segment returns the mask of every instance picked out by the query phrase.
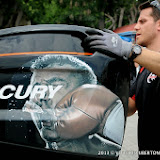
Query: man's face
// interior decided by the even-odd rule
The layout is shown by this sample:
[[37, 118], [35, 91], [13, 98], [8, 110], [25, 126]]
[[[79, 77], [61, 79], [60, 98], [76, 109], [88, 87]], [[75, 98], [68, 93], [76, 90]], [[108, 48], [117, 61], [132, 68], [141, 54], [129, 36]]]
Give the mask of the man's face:
[[[62, 67], [57, 68], [53, 69], [46, 69], [36, 70], [33, 75], [32, 80], [32, 84], [33, 86], [38, 85], [52, 86], [53, 90], [57, 90], [53, 98], [47, 98], [49, 97], [49, 93], [47, 91], [45, 98], [40, 100], [38, 96], [34, 98], [34, 101], [40, 101], [36, 103], [39, 103], [43, 100], [47, 102], [46, 104], [48, 108], [54, 108], [59, 101], [69, 92], [74, 89], [78, 87], [82, 79], [82, 76], [77, 74], [75, 69], [70, 69], [66, 66], [66, 68]], [[66, 69], [67, 67], [68, 69]]]
[[[72, 68], [68, 65], [69, 66], [64, 65], [66, 66], [55, 66], [54, 69], [42, 69], [34, 71], [32, 76], [31, 85], [35, 86], [36, 85], [46, 85], [44, 86], [52, 85], [54, 90], [55, 89], [57, 88], [56, 92], [53, 97], [54, 98], [48, 99], [49, 93], [46, 93], [46, 95], [44, 99], [39, 99], [39, 98], [38, 94], [34, 99], [30, 99], [25, 105], [25, 107], [31, 107], [34, 111], [34, 106], [35, 106], [42, 109], [43, 113], [38, 113], [34, 112], [31, 114], [32, 118], [40, 133], [45, 140], [50, 141], [54, 140], [56, 137], [54, 130], [54, 121], [56, 121], [56, 118], [54, 113], [54, 109], [56, 105], [66, 94], [80, 86], [83, 76], [82, 78], [81, 72], [77, 74], [77, 70], [76, 70]], [[59, 88], [56, 87], [60, 86]]]
[[147, 47], [153, 43], [157, 33], [156, 26], [156, 21], [155, 23], [154, 18], [151, 16], [152, 10], [151, 6], [150, 8], [143, 9], [140, 14], [139, 18], [135, 27], [136, 33], [137, 31], [136, 35], [136, 38], [137, 44]]

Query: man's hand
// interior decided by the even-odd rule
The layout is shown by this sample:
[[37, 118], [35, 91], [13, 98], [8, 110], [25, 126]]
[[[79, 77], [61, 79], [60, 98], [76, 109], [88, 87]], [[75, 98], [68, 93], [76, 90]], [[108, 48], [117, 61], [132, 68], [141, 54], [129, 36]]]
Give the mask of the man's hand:
[[121, 39], [119, 35], [109, 30], [105, 30], [105, 32], [101, 30], [89, 29], [86, 32], [88, 36], [86, 37], [84, 41], [85, 47], [91, 51], [98, 51], [102, 53], [107, 54], [107, 52], [111, 52], [118, 56], [123, 57], [129, 58], [131, 51], [132, 47], [132, 43], [127, 42]]

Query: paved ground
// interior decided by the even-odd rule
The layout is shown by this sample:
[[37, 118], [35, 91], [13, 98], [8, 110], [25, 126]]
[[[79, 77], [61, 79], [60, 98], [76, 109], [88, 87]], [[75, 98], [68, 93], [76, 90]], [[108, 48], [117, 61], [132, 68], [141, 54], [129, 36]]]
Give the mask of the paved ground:
[[119, 159], [120, 160], [137, 160], [138, 158], [138, 152], [137, 135], [137, 126], [138, 114], [136, 113], [132, 116], [127, 118], [126, 128], [125, 133], [124, 139], [121, 152]]

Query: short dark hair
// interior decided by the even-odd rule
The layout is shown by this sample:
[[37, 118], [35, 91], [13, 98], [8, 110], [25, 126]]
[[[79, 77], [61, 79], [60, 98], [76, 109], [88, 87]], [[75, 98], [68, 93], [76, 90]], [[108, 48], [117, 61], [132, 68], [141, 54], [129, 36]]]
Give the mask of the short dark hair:
[[[151, 2], [149, 1], [147, 1], [139, 5], [139, 9], [140, 11], [147, 8], [151, 7], [152, 9], [152, 14], [151, 15], [154, 19], [156, 21], [160, 19], [160, 10], [152, 5], [151, 6]], [[158, 2], [159, 2], [159, 1], [158, 0]]]
[[[76, 75], [80, 75], [77, 73], [81, 73], [81, 75], [83, 78], [83, 80], [81, 80], [81, 83], [86, 84], [97, 84], [97, 78], [94, 72], [90, 66], [86, 63], [78, 58], [74, 56], [68, 55], [57, 55], [59, 54], [55, 55], [48, 55], [40, 56], [32, 62], [30, 69], [33, 72], [37, 71], [35, 70], [45, 69], [50, 68], [48, 69], [53, 69], [56, 65], [60, 66], [64, 66], [69, 65], [74, 68], [73, 69], [65, 67], [66, 71], [69, 70], [74, 72], [72, 74]], [[63, 75], [63, 72], [62, 73]]]

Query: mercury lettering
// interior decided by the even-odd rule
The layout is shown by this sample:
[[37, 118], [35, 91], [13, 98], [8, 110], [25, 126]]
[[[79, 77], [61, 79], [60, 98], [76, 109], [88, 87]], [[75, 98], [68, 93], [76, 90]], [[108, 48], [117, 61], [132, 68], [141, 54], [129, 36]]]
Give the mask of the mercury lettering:
[[23, 91], [24, 86], [22, 85], [18, 85], [17, 89], [14, 85], [11, 84], [10, 84], [3, 86], [0, 90], [0, 99], [8, 99], [12, 97], [13, 96], [17, 99], [24, 99], [28, 97], [31, 99], [32, 99], [36, 96], [38, 95], [40, 99], [46, 98], [44, 97], [47, 95], [48, 95], [48, 99], [52, 99], [56, 92], [62, 88], [62, 85], [57, 85], [59, 86], [54, 87], [51, 85], [45, 86], [47, 85], [34, 85], [36, 86], [30, 85], [28, 86], [24, 94], [22, 93]]

